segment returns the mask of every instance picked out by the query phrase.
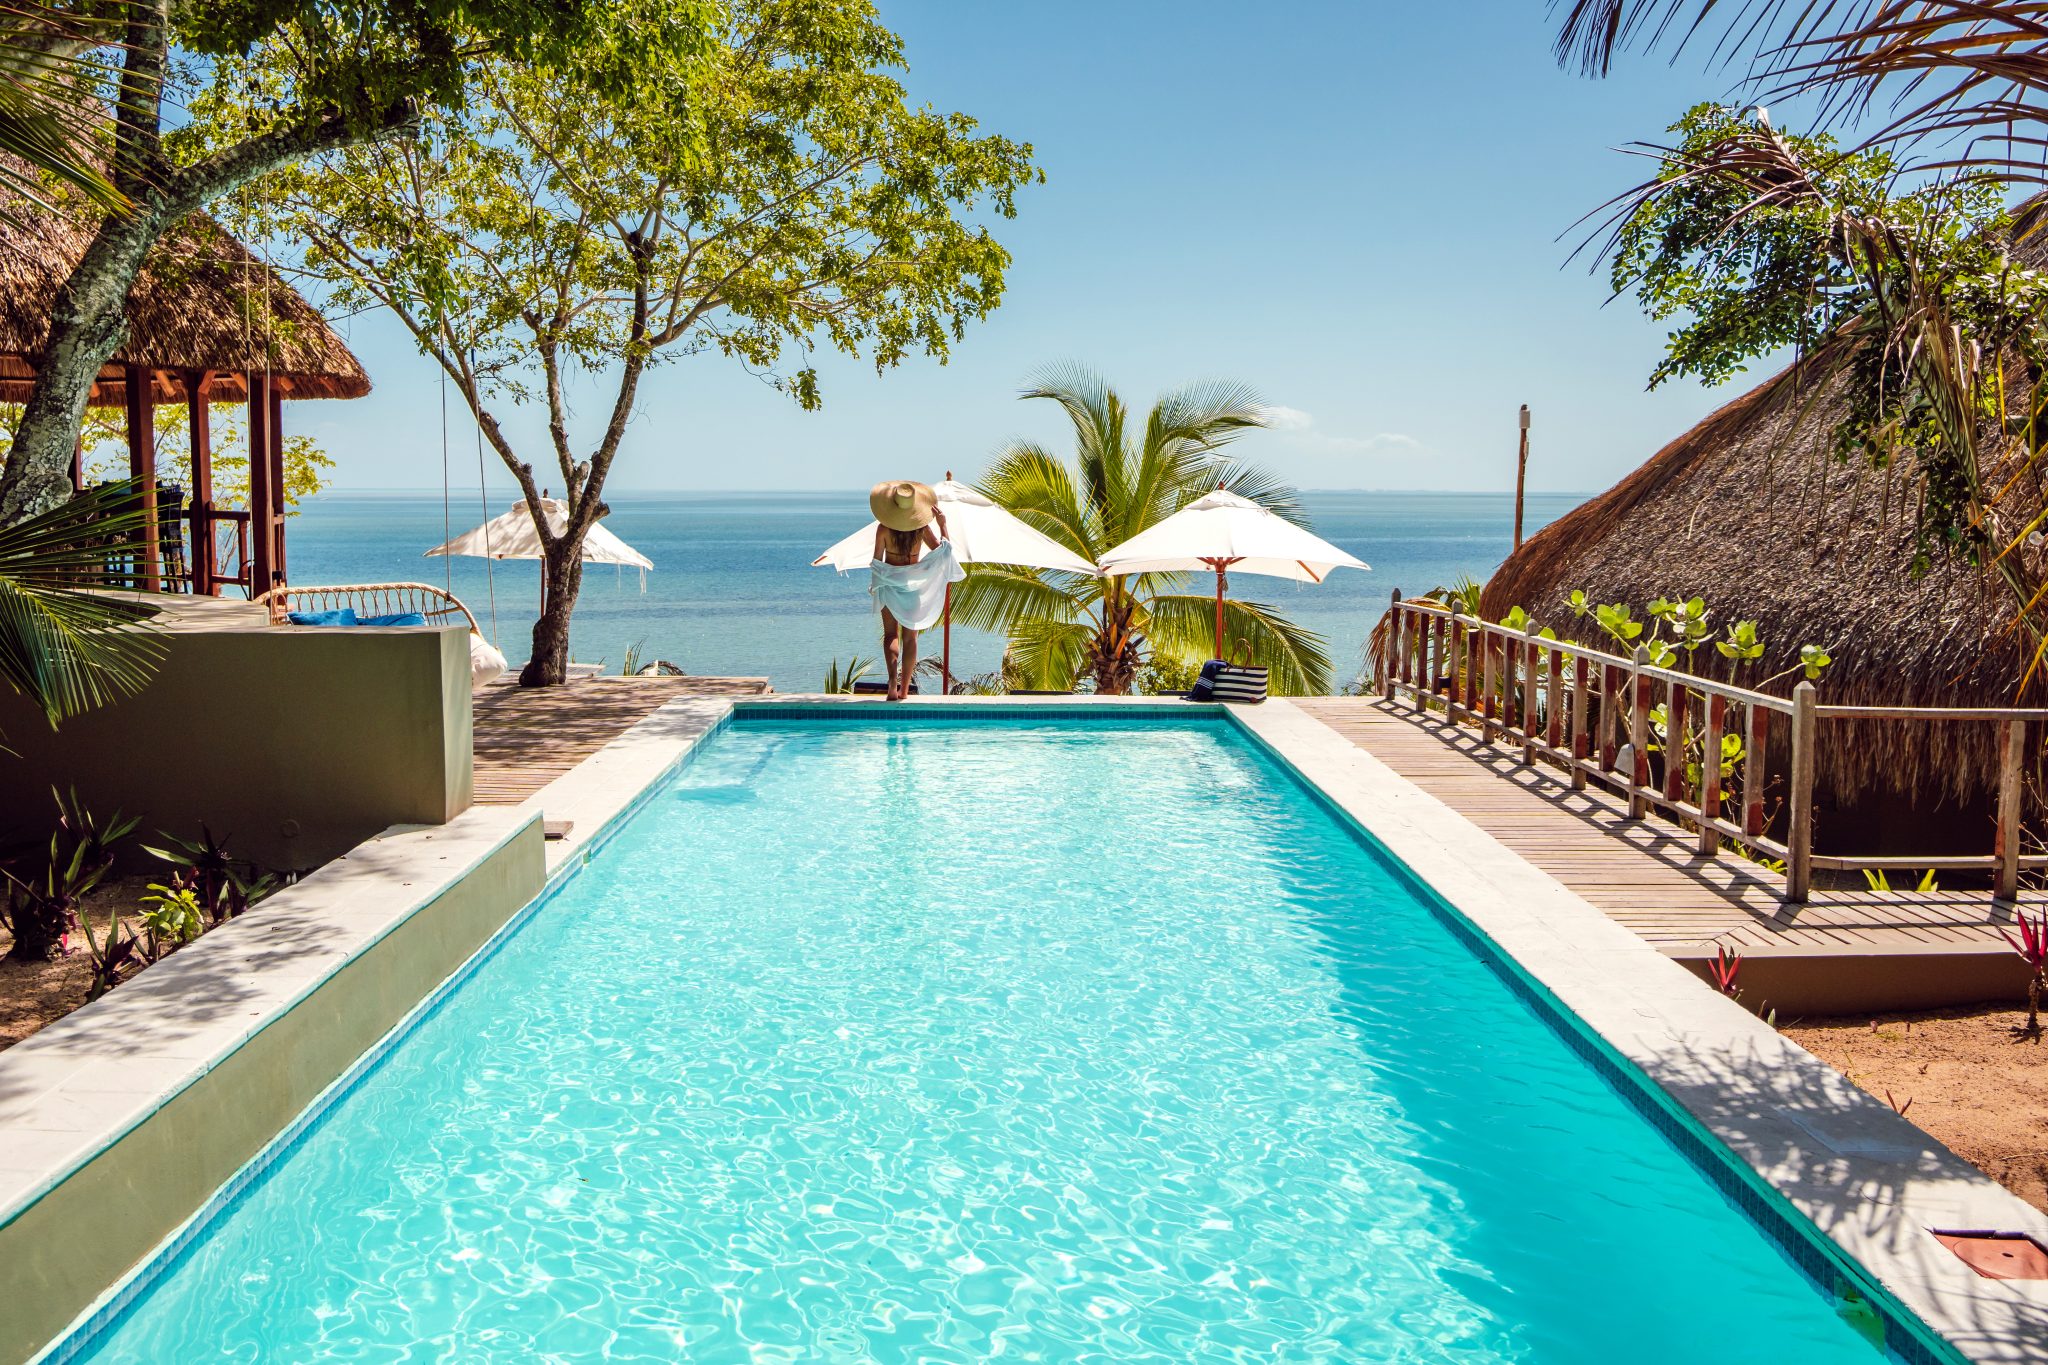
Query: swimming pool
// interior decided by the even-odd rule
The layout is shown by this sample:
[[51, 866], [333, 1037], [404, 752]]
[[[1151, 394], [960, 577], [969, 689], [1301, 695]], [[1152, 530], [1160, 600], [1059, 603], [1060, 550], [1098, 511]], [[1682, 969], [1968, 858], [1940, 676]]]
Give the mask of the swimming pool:
[[1866, 1315], [1840, 1308], [1461, 939], [1427, 896], [1225, 722], [1071, 718], [740, 719], [711, 740], [607, 844], [191, 1240], [76, 1356], [99, 1361], [340, 1359], [809, 1361], [1148, 1360], [1877, 1360]]

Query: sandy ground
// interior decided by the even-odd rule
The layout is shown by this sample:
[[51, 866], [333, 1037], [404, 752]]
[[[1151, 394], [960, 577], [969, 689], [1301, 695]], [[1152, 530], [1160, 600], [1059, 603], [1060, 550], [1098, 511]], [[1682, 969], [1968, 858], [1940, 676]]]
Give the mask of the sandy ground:
[[2029, 1040], [2017, 1036], [2025, 1021], [2025, 1009], [1980, 1006], [1966, 1009], [1823, 1020], [1785, 1027], [1782, 1031], [1880, 1099], [1890, 1095], [1896, 1107], [1910, 1104], [1906, 1117], [2034, 1206], [2048, 1212], [2048, 1040]]
[[[90, 963], [82, 933], [74, 935], [72, 955], [51, 963], [18, 963], [3, 957], [13, 943], [10, 933], [0, 926], [0, 1050], [15, 1044], [85, 1003], [90, 976]], [[105, 933], [110, 906], [119, 903], [133, 908], [155, 878], [140, 876], [110, 880], [88, 897], [87, 910], [93, 917], [95, 933]], [[124, 922], [135, 923], [124, 910]]]

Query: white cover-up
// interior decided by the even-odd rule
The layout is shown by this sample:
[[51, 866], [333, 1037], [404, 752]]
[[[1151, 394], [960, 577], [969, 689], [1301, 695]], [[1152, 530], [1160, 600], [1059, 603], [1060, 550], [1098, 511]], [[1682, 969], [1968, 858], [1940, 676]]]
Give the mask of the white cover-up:
[[949, 540], [943, 540], [920, 560], [910, 565], [892, 565], [879, 558], [870, 562], [870, 593], [879, 607], [885, 609], [905, 628], [922, 631], [937, 623], [944, 612], [947, 586], [966, 577]]

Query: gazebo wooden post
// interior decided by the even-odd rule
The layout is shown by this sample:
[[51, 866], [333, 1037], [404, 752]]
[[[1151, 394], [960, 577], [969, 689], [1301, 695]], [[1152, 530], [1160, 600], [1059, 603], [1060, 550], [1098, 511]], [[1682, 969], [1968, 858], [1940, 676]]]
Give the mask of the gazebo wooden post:
[[139, 481], [139, 499], [144, 521], [140, 586], [148, 592], [160, 589], [161, 557], [157, 511], [157, 475], [154, 433], [154, 400], [153, 375], [149, 369], [132, 363], [126, 366], [124, 387], [131, 477]]
[[284, 391], [291, 386], [288, 379], [271, 377], [266, 386], [269, 392], [269, 418], [266, 427], [272, 496], [272, 529], [275, 579], [279, 586], [288, 581], [284, 508], [286, 487], [283, 463], [282, 403]]
[[269, 428], [271, 410], [269, 376], [252, 372], [247, 376], [248, 404], [250, 492], [249, 497], [249, 594], [252, 599], [276, 586], [275, 525], [278, 498], [268, 454], [270, 446]]
[[192, 590], [195, 594], [216, 595], [218, 590], [213, 521], [213, 489], [211, 457], [209, 398], [213, 376], [211, 370], [185, 371], [183, 378], [188, 405], [192, 483], [190, 506]]
[[84, 445], [82, 427], [75, 443], [71, 476], [74, 493], [82, 492], [85, 486], [84, 479]]

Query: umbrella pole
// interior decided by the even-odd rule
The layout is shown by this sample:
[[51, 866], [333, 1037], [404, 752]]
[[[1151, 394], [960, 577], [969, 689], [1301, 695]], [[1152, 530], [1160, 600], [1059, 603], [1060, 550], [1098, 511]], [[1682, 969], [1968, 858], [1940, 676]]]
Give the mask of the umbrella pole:
[[942, 656], [942, 687], [944, 695], [950, 695], [952, 682], [950, 670], [950, 608], [951, 586], [949, 582], [945, 589], [945, 600], [942, 630], [943, 651]]
[[1216, 561], [1215, 638], [1215, 658], [1224, 658], [1224, 633], [1223, 596], [1225, 588], [1225, 573], [1222, 561]]

